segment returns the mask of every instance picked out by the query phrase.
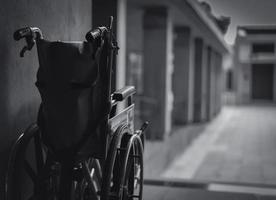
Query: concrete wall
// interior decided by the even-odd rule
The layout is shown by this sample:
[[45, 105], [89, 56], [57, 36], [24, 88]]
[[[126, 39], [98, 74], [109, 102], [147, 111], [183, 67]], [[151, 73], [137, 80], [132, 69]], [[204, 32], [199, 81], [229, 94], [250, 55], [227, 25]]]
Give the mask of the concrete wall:
[[36, 120], [36, 115], [40, 99], [38, 92], [34, 85], [38, 63], [35, 47], [32, 52], [27, 52], [24, 58], [19, 58], [19, 53], [24, 44], [24, 41], [16, 42], [13, 39], [13, 33], [16, 29], [27, 26], [39, 26], [44, 33], [44, 37], [50, 40], [83, 40], [86, 32], [91, 28], [91, 10], [92, 6], [90, 0], [84, 0], [80, 1], [68, 0], [51, 1], [51, 0], [38, 1], [34, 0], [26, 1], [9, 0], [11, 1], [1, 1], [0, 12], [0, 58], [1, 62], [0, 67], [0, 123], [1, 127], [0, 138], [0, 153], [1, 157], [0, 172], [0, 199], [3, 199], [3, 178], [6, 168], [8, 154], [12, 143], [28, 125]]

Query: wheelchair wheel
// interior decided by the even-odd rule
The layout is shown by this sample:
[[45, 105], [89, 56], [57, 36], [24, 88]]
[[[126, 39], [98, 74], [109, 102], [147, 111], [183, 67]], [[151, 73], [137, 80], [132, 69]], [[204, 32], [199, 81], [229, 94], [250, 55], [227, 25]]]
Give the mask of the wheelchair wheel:
[[6, 200], [28, 200], [35, 199], [39, 188], [37, 186], [39, 175], [46, 163], [47, 149], [43, 146], [41, 142], [40, 133], [39, 129], [37, 125], [32, 125], [27, 129], [25, 133], [20, 136], [13, 147], [9, 158], [8, 167], [5, 183], [5, 196]]
[[[9, 160], [5, 183], [5, 200], [49, 200], [64, 199], [64, 197], [57, 198], [62, 187], [61, 182], [62, 167], [60, 163], [54, 161], [53, 157], [41, 141], [41, 137], [39, 129], [37, 125], [33, 125], [27, 129], [25, 133], [20, 136], [13, 147]], [[99, 193], [101, 182], [101, 168], [98, 160], [93, 158], [89, 158], [84, 161], [75, 165], [74, 167], [67, 169], [73, 172], [72, 178], [67, 177], [70, 187], [70, 191], [66, 190], [66, 199], [71, 200], [99, 200]]]
[[135, 134], [131, 134], [128, 128], [122, 126], [118, 128], [111, 142], [108, 153], [104, 171], [103, 176], [103, 181], [101, 193], [101, 200], [123, 200], [142, 199], [143, 185], [143, 147], [142, 142], [139, 136]]

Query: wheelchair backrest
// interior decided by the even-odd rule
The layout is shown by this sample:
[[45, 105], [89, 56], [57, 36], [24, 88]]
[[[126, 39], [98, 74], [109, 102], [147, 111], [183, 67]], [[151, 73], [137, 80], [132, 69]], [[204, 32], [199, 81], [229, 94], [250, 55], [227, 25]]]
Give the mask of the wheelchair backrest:
[[[86, 42], [51, 42], [44, 40], [39, 40], [37, 44], [39, 60], [40, 65], [38, 71], [36, 84], [39, 90], [42, 100], [38, 123], [41, 129], [43, 137], [47, 144], [57, 151], [70, 148], [78, 143], [82, 137], [97, 120], [97, 116], [100, 116], [101, 105], [100, 104], [100, 95], [97, 95], [99, 89], [95, 89], [99, 75], [99, 67], [100, 49], [96, 49], [90, 44]], [[94, 139], [97, 140], [97, 134]]]

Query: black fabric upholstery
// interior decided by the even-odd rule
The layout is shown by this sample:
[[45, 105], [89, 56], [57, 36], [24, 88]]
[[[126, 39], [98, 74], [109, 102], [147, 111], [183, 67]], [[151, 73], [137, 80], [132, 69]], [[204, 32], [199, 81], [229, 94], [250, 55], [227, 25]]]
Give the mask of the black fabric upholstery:
[[99, 77], [99, 66], [100, 48], [95, 53], [95, 49], [88, 42], [51, 42], [44, 40], [40, 40], [37, 45], [40, 65], [38, 71], [36, 84], [39, 90], [42, 99], [41, 110], [40, 108], [38, 123], [42, 132], [42, 136], [44, 140], [54, 151], [65, 151], [72, 148], [78, 144], [84, 134], [91, 131], [91, 139], [92, 145], [91, 153], [100, 155], [103, 154], [101, 146], [104, 146], [102, 137], [98, 131], [92, 130], [93, 125], [101, 115], [100, 95], [95, 94], [99, 91], [96, 88]]

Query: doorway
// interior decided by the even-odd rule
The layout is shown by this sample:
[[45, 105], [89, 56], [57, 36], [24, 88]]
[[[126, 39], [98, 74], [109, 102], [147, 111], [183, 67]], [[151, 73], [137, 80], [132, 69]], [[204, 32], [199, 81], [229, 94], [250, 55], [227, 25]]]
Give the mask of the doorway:
[[272, 64], [252, 64], [252, 99], [257, 100], [273, 100], [273, 83], [274, 65]]

